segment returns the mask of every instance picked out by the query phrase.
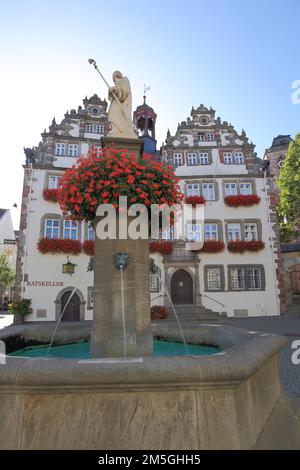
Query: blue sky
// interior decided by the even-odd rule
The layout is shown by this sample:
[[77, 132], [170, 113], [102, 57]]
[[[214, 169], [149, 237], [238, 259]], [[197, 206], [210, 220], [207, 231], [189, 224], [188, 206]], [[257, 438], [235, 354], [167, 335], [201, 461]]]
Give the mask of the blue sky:
[[[37, 145], [42, 131], [49, 126], [54, 115], [58, 121], [68, 109], [77, 108], [85, 96], [97, 93], [104, 99], [107, 89], [87, 61], [90, 57], [95, 58], [104, 75], [111, 81], [112, 70], [119, 69], [131, 79], [135, 107], [141, 103], [144, 83], [151, 86], [147, 100], [157, 113], [157, 140], [160, 147], [168, 128], [174, 134], [178, 122], [186, 119], [192, 107], [203, 103], [216, 109], [216, 115], [232, 123], [239, 131], [244, 127], [250, 140], [254, 141], [259, 157], [277, 134], [294, 134], [300, 130], [300, 106], [292, 103], [292, 81], [300, 80], [299, 59], [299, 32], [300, 2], [296, 0], [254, 0], [247, 2], [243, 0], [191, 0], [181, 3], [169, 0], [153, 0], [143, 3], [135, 0], [119, 1], [86, 0], [58, 1], [12, 1], [4, 3], [0, 2], [0, 53], [1, 75], [0, 100], [2, 108], [0, 125], [3, 156], [0, 177], [0, 207], [12, 208], [14, 201], [20, 206], [22, 180], [23, 146]], [[18, 225], [19, 214], [16, 209], [13, 213], [15, 227]], [[13, 179], [7, 177], [8, 171]]]

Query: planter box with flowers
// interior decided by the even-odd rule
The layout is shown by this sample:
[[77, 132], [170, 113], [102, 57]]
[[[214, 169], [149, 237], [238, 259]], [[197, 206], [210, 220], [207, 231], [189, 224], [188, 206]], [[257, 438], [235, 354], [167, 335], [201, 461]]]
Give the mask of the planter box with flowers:
[[62, 253], [67, 254], [71, 254], [76, 255], [81, 253], [82, 249], [82, 245], [80, 241], [68, 239], [58, 239], [40, 238], [37, 244], [38, 250], [43, 254], [49, 253], [56, 254]]
[[205, 204], [206, 201], [204, 197], [202, 196], [189, 196], [185, 198], [185, 203], [188, 204], [192, 204], [190, 205], [196, 206], [198, 204]]
[[83, 250], [86, 254], [90, 256], [94, 256], [95, 252], [95, 242], [91, 240], [88, 240], [83, 243]]
[[167, 255], [173, 252], [173, 242], [171, 241], [165, 241], [161, 240], [159, 241], [151, 241], [149, 247], [151, 253], [160, 253], [163, 255]]
[[157, 305], [151, 307], [151, 320], [161, 320], [167, 317], [167, 311], [165, 307], [163, 306], [157, 306]]
[[44, 189], [43, 192], [43, 196], [44, 200], [51, 202], [58, 202], [58, 189]]
[[227, 245], [228, 251], [232, 252], [233, 253], [243, 253], [246, 251], [256, 252], [261, 250], [265, 248], [265, 244], [264, 242], [260, 240], [256, 241], [257, 240], [247, 241], [243, 241], [238, 240], [234, 241], [229, 241]]
[[259, 203], [261, 199], [259, 196], [255, 195], [233, 195], [229, 196], [225, 196], [224, 199], [225, 204], [226, 204], [232, 207], [237, 207], [242, 206], [246, 207], [255, 205]]
[[208, 253], [217, 253], [223, 251], [225, 246], [223, 242], [222, 241], [212, 240], [206, 240], [203, 245], [202, 249], [198, 251], [200, 252], [199, 253], [203, 252]]

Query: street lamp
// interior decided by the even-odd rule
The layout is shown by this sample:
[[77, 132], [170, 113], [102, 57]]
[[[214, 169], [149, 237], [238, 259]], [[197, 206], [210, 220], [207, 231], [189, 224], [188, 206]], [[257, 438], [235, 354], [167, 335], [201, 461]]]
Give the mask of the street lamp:
[[72, 263], [69, 259], [69, 257], [67, 257], [67, 262], [62, 265], [62, 273], [72, 275], [74, 274], [76, 264]]

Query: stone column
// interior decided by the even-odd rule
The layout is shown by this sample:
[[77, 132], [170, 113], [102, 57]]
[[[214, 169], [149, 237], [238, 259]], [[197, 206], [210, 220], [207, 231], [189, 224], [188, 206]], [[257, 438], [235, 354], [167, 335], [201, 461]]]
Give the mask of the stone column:
[[[152, 354], [152, 337], [150, 307], [150, 296], [149, 243], [148, 239], [119, 239], [118, 220], [117, 221], [117, 239], [98, 239], [96, 232], [95, 243], [94, 294], [94, 305], [93, 322], [91, 338], [91, 357], [124, 357], [124, 335], [122, 313], [121, 272], [115, 265], [115, 254], [123, 252], [129, 255], [128, 265], [123, 271], [124, 299], [124, 306], [127, 356], [143, 356]], [[122, 148], [139, 151], [141, 141], [126, 143], [122, 138]], [[107, 147], [112, 143], [103, 138], [104, 143]], [[128, 226], [132, 219], [128, 218]], [[95, 222], [99, 222], [99, 216]]]

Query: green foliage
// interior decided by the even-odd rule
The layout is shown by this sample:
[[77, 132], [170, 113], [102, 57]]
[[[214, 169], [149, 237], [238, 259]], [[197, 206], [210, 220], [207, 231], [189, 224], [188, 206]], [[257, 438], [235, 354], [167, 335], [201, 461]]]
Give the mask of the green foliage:
[[8, 287], [13, 285], [15, 281], [15, 271], [11, 266], [8, 259], [7, 255], [3, 254], [0, 254], [0, 286], [4, 287]]
[[294, 238], [298, 238], [300, 234], [300, 134], [297, 134], [294, 141], [290, 143], [286, 157], [282, 166], [278, 183], [280, 190], [280, 201], [277, 209], [282, 241], [288, 241]]
[[24, 315], [26, 315], [32, 313], [31, 303], [31, 299], [27, 299], [26, 298], [22, 299], [16, 299], [8, 306], [9, 310], [12, 314], [18, 313]]

